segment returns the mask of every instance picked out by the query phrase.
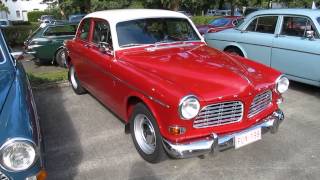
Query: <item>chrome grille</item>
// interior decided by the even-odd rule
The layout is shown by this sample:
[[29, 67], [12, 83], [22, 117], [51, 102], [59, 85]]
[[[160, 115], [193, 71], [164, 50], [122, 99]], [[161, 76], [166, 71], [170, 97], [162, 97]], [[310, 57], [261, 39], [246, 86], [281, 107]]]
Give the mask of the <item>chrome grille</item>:
[[272, 100], [272, 90], [271, 92], [270, 90], [263, 93], [257, 95], [254, 99], [250, 107], [248, 117], [250, 118], [256, 115], [264, 110], [271, 104]]
[[10, 180], [6, 175], [1, 172], [0, 173], [0, 180]]
[[232, 123], [238, 122], [242, 119], [243, 115], [243, 106], [242, 102], [238, 101], [235, 101], [231, 102], [227, 102], [209, 105], [202, 109], [198, 115], [195, 119], [193, 125], [194, 128], [204, 128], [213, 126], [224, 125]]

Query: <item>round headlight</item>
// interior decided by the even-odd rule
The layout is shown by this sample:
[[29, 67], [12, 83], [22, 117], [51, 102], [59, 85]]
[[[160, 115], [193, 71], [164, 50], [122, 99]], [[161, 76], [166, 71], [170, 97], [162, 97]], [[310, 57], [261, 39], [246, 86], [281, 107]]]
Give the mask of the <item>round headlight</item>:
[[1, 163], [4, 168], [11, 171], [22, 171], [27, 169], [31, 166], [32, 166], [35, 160], [36, 156], [36, 152], [33, 144], [30, 142], [26, 140], [18, 140], [14, 139], [6, 142], [2, 147], [0, 151], [1, 159]]
[[281, 76], [277, 79], [276, 84], [276, 89], [279, 93], [283, 93], [287, 91], [289, 87], [289, 82], [288, 78], [284, 77], [285, 76]]
[[193, 118], [197, 116], [200, 110], [200, 104], [198, 100], [195, 96], [191, 95], [187, 96], [186, 96], [180, 101], [179, 108], [180, 117], [183, 119], [188, 120]]

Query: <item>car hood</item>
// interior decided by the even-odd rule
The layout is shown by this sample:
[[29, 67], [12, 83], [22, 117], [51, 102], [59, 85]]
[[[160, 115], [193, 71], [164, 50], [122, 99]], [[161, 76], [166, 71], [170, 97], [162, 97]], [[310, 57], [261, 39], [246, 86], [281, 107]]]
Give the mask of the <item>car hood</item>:
[[1, 70], [0, 68], [0, 112], [2, 112], [2, 109], [8, 94], [10, 88], [14, 79], [14, 73], [10, 72], [12, 71], [5, 70]]
[[155, 51], [139, 50], [124, 53], [119, 59], [131, 64], [137, 68], [143, 69], [147, 73], [152, 73], [172, 83], [176, 84], [177, 88], [182, 88], [185, 92], [183, 93], [191, 93], [201, 97], [208, 101], [218, 98], [225, 98], [244, 97], [249, 95], [257, 87], [262, 84], [266, 85], [266, 79], [265, 74], [261, 72], [261, 67], [259, 68], [251, 67], [234, 58], [219, 51], [208, 47], [205, 45], [194, 45], [189, 47], [177, 48], [163, 48]]

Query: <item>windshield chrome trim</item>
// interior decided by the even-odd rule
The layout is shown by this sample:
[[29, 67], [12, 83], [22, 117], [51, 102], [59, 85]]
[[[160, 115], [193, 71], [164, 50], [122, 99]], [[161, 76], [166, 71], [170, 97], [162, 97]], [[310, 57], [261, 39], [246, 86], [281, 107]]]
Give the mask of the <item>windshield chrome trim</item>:
[[[147, 51], [153, 51], [163, 49], [177, 48], [182, 47], [188, 47], [193, 46], [195, 45], [190, 43], [184, 42], [183, 43], [179, 44], [181, 43], [177, 44], [168, 44], [168, 46], [165, 42], [163, 45], [161, 44], [156, 45], [153, 47], [146, 48]], [[189, 41], [192, 42], [194, 41]]]
[[[5, 64], [7, 61], [7, 57], [5, 55], [4, 51], [3, 46], [5, 46], [7, 51], [9, 55], [10, 56], [11, 56], [10, 52], [6, 44], [2, 31], [1, 32], [1, 38], [3, 41], [2, 45], [0, 45], [1, 56], [3, 57], [3, 61], [0, 61], [0, 65]], [[12, 61], [14, 65], [16, 64], [14, 63], [16, 62]]]

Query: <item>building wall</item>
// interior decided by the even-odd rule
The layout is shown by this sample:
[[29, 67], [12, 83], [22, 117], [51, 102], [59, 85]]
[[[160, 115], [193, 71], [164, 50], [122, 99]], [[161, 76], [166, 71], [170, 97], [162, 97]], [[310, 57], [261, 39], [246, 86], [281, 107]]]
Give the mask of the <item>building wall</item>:
[[44, 0], [0, 0], [6, 7], [8, 7], [10, 13], [8, 14], [1, 12], [0, 14], [0, 18], [3, 19], [7, 19], [11, 21], [28, 21], [27, 14], [29, 12], [35, 10], [44, 10], [49, 6], [46, 4], [41, 2]]

